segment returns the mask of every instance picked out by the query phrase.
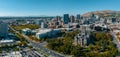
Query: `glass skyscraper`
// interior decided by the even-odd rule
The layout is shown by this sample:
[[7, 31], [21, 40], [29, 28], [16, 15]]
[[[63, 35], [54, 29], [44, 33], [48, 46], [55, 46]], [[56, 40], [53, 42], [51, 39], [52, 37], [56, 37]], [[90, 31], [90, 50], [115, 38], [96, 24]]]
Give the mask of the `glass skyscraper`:
[[64, 24], [68, 24], [70, 22], [69, 15], [70, 14], [64, 14], [63, 19]]
[[80, 14], [77, 14], [77, 19], [81, 19], [80, 16]]

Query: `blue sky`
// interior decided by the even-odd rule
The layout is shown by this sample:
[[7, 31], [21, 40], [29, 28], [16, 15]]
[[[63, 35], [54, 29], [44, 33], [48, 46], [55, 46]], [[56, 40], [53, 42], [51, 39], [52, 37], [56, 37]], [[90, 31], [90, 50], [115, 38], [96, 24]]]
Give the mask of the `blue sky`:
[[83, 13], [91, 11], [104, 10], [118, 10], [116, 11], [120, 10], [120, 0], [0, 0], [0, 16], [42, 16], [40, 15], [53, 16], [59, 15], [63, 16], [62, 15], [67, 13], [73, 15], [79, 14], [83, 14]]

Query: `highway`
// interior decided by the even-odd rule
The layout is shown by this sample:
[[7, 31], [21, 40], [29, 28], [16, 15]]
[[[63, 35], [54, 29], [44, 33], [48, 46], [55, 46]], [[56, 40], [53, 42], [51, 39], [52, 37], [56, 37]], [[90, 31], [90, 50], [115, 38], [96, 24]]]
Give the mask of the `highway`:
[[[22, 36], [30, 43], [27, 43], [31, 45], [36, 48], [37, 48], [50, 55], [53, 57], [66, 57], [63, 55], [58, 53], [48, 49], [44, 47], [39, 43], [36, 43], [31, 40], [30, 39], [28, 36], [22, 34], [20, 35], [24, 35]], [[9, 26], [15, 33], [19, 33], [20, 34], [20, 33], [11, 27]]]

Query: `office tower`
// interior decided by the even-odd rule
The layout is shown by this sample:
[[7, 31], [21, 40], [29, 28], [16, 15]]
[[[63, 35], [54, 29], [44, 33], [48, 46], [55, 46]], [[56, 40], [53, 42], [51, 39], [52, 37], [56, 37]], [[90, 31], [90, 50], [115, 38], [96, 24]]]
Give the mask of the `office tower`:
[[111, 18], [113, 23], [114, 23], [118, 20], [116, 18]]
[[38, 20], [40, 19], [36, 20], [35, 21], [36, 26], [37, 25], [41, 25], [41, 22], [43, 22], [43, 20]]
[[45, 28], [45, 26], [44, 22], [41, 22], [41, 28]]
[[64, 14], [63, 19], [64, 24], [68, 24], [70, 22], [69, 15], [70, 14]]
[[7, 37], [8, 33], [8, 24], [3, 22], [0, 22], [0, 39], [5, 39]]
[[60, 21], [61, 17], [60, 16], [56, 16], [57, 21]]
[[79, 19], [77, 20], [81, 19], [81, 18], [80, 14], [77, 14], [77, 18], [75, 19]]
[[71, 23], [75, 22], [75, 18], [72, 14], [70, 17], [70, 22], [73, 22]]

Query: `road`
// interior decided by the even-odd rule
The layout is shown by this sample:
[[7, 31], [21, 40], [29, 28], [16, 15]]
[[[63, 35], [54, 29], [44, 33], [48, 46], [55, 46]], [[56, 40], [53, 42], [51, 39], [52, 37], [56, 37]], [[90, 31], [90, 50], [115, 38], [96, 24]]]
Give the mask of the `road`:
[[[64, 57], [64, 55], [59, 54], [55, 52], [44, 47], [39, 43], [36, 43], [32, 41], [29, 41], [30, 45], [32, 45], [32, 46], [41, 50], [44, 51], [44, 52], [49, 54], [54, 57]], [[30, 38], [25, 35], [23, 35], [26, 39]]]
[[[22, 57], [46, 57], [43, 55], [34, 50], [24, 50], [24, 51], [17, 51], [17, 52], [20, 52], [22, 54]], [[10, 52], [9, 53], [2, 53], [2, 54], [0, 53], [0, 57], [6, 57], [6, 56], [10, 56], [11, 55], [12, 57], [14, 57], [14, 55], [17, 55], [17, 54], [15, 54], [14, 53], [12, 54], [13, 51]], [[14, 54], [14, 55], [13, 55]]]
[[[44, 47], [39, 43], [36, 43], [31, 40], [30, 39], [28, 36], [22, 34], [23, 36], [29, 43], [30, 44], [34, 47], [39, 49], [52, 56], [53, 57], [66, 57], [63, 55], [58, 53], [48, 49]], [[15, 33], [19, 33], [20, 35], [20, 33], [11, 27], [9, 26]]]
[[119, 52], [120, 50], [120, 42], [116, 39], [115, 35], [116, 34], [111, 31], [110, 33], [113, 38], [113, 41], [116, 45], [118, 49]]
[[21, 52], [23, 53], [23, 57], [25, 56], [26, 57], [26, 56], [31, 57], [46, 57], [44, 56], [43, 55], [38, 53], [38, 52], [34, 50], [30, 50], [30, 51]]

